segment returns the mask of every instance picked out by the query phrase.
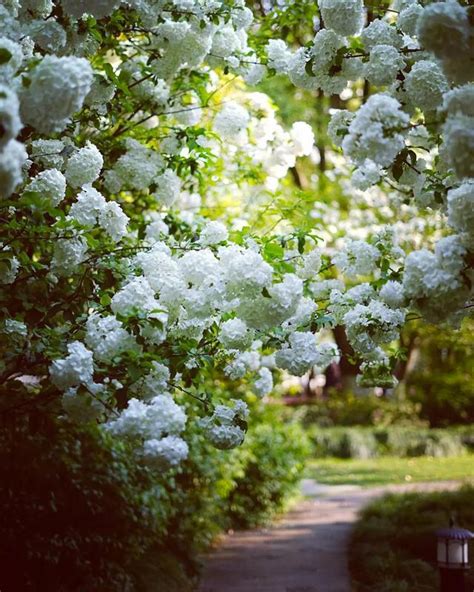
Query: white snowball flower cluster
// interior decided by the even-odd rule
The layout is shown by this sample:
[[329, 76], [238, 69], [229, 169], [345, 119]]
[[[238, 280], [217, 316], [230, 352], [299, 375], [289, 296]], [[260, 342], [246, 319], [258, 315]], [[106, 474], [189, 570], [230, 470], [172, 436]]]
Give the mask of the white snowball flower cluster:
[[422, 5], [416, 2], [410, 2], [401, 9], [398, 15], [397, 22], [397, 27], [404, 33], [413, 37], [416, 35], [418, 20], [424, 9]]
[[158, 307], [155, 298], [155, 293], [146, 278], [142, 277], [135, 277], [117, 292], [112, 299], [111, 307], [114, 313], [126, 316], [133, 314], [134, 311], [151, 311]]
[[447, 208], [448, 218], [448, 224], [458, 232], [465, 232], [474, 237], [474, 181], [467, 181], [456, 188], [448, 191], [447, 196], [448, 210]]
[[29, 73], [30, 84], [23, 89], [20, 97], [22, 120], [42, 133], [58, 132], [63, 130], [70, 121], [70, 117], [82, 107], [84, 100], [90, 89], [93, 77], [90, 62], [84, 58], [48, 56], [42, 59], [40, 63]]
[[321, 268], [322, 263], [321, 256], [321, 251], [318, 249], [314, 249], [310, 251], [303, 256], [301, 264], [297, 271], [299, 277], [303, 279], [310, 279], [315, 277], [319, 272]]
[[405, 314], [403, 310], [390, 308], [382, 302], [373, 299], [368, 305], [358, 304], [344, 315], [344, 324], [346, 328], [348, 338], [355, 351], [370, 360], [375, 350], [378, 356], [377, 348], [380, 344], [387, 343], [394, 340], [398, 337], [399, 331], [405, 319]]
[[474, 117], [470, 117], [465, 115], [455, 115], [447, 118], [446, 122], [443, 128], [444, 138], [444, 147], [450, 164], [459, 179], [474, 177], [474, 161], [472, 157], [474, 152]]
[[36, 175], [27, 186], [25, 190], [27, 192], [33, 192], [38, 194], [44, 202], [52, 206], [56, 206], [64, 199], [66, 191], [66, 180], [63, 174], [56, 169], [48, 169], [41, 172]]
[[365, 76], [370, 82], [376, 85], [386, 85], [391, 84], [396, 77], [397, 73], [405, 66], [405, 61], [400, 55], [397, 49], [391, 45], [375, 45], [371, 50], [369, 60], [365, 68]]
[[242, 106], [234, 102], [227, 102], [215, 117], [213, 124], [213, 130], [223, 138], [221, 139], [231, 139], [237, 136], [247, 128], [250, 118], [248, 111]]
[[310, 332], [302, 332], [296, 331], [289, 336], [288, 345], [276, 352], [275, 360], [278, 367], [288, 370], [292, 375], [301, 376], [314, 366], [322, 367], [326, 367], [338, 358], [337, 348], [329, 344], [319, 344], [314, 334]]
[[0, 83], [0, 150], [4, 149], [7, 144], [18, 135], [22, 127], [19, 115], [19, 102], [16, 94], [6, 86]]
[[356, 164], [362, 163], [368, 159], [383, 167], [390, 166], [398, 152], [404, 147], [404, 130], [409, 122], [409, 116], [401, 110], [401, 104], [394, 98], [382, 92], [371, 96], [368, 100], [358, 111], [348, 128], [348, 134], [343, 138], [342, 147], [344, 151]]
[[105, 408], [101, 401], [86, 392], [78, 392], [78, 388], [68, 388], [62, 396], [61, 401], [62, 407], [69, 419], [80, 424], [95, 421], [104, 413]]
[[348, 110], [334, 110], [332, 114], [331, 119], [328, 125], [328, 135], [331, 140], [336, 146], [342, 146], [343, 137], [348, 133], [349, 125], [356, 115]]
[[246, 323], [240, 319], [234, 318], [235, 319], [230, 319], [222, 323], [219, 334], [219, 340], [226, 349], [246, 349], [252, 341], [253, 336], [253, 332], [249, 331]]
[[273, 389], [273, 377], [271, 372], [267, 367], [262, 367], [258, 372], [258, 378], [254, 381], [253, 386], [253, 390], [258, 396], [262, 397], [271, 393]]
[[178, 175], [170, 169], [166, 169], [163, 173], [156, 178], [155, 181], [157, 188], [153, 195], [157, 200], [160, 203], [166, 206], [171, 206], [178, 200], [181, 189], [181, 181]]
[[443, 72], [436, 62], [429, 60], [420, 60], [414, 64], [412, 68], [405, 78], [404, 87], [408, 100], [412, 105], [421, 107], [425, 110], [434, 110], [440, 106], [443, 100], [443, 95], [448, 89], [448, 83]]
[[223, 223], [216, 221], [211, 221], [206, 224], [201, 233], [200, 238], [200, 244], [204, 247], [221, 243], [228, 239], [228, 231], [226, 227]]
[[356, 35], [359, 33], [363, 25], [365, 15], [363, 1], [361, 0], [318, 0], [318, 4], [325, 27], [334, 31], [338, 34], [343, 36]]
[[150, 439], [145, 441], [143, 447], [143, 457], [146, 463], [154, 467], [164, 469], [177, 466], [188, 457], [189, 452], [189, 448], [186, 442], [180, 437], [172, 435], [159, 439]]
[[293, 149], [295, 156], [299, 157], [302, 156], [307, 156], [311, 154], [314, 144], [315, 138], [311, 126], [304, 122], [298, 121], [293, 124], [290, 132], [290, 136], [293, 143]]
[[437, 244], [435, 253], [423, 249], [410, 253], [406, 259], [403, 280], [404, 294], [423, 314], [427, 319], [434, 322], [445, 321], [451, 313], [455, 313], [461, 309], [468, 297], [468, 291], [464, 284], [461, 274], [465, 264], [464, 259], [466, 251], [458, 236], [454, 235], [440, 240]]
[[380, 299], [391, 308], [399, 308], [404, 306], [405, 302], [405, 298], [403, 289], [403, 285], [399, 282], [390, 280], [384, 284], [379, 293]]
[[75, 236], [71, 238], [58, 240], [54, 248], [54, 252], [51, 264], [51, 268], [54, 273], [63, 276], [67, 276], [76, 272], [77, 272], [79, 265], [85, 260], [88, 247], [86, 239], [82, 236]]
[[200, 421], [202, 427], [208, 440], [217, 448], [225, 450], [234, 448], [240, 445], [244, 441], [246, 425], [245, 422], [249, 413], [247, 405], [242, 400], [231, 400], [234, 404], [233, 407], [222, 405], [216, 406], [212, 415]]
[[163, 159], [159, 152], [151, 149], [132, 138], [128, 138], [126, 142], [126, 153], [120, 157], [112, 168], [106, 171], [105, 175], [105, 185], [112, 193], [118, 193], [121, 189], [138, 190], [143, 190], [148, 188], [155, 180], [158, 175], [163, 171], [164, 165]]
[[66, 167], [65, 174], [68, 183], [73, 187], [81, 187], [87, 184], [92, 184], [98, 177], [102, 169], [103, 163], [103, 158], [96, 146], [89, 142], [84, 147], [79, 149], [68, 159]]
[[341, 271], [349, 277], [354, 277], [358, 275], [370, 275], [376, 268], [377, 261], [380, 259], [380, 252], [372, 245], [364, 241], [358, 241], [350, 240], [346, 242], [344, 249], [335, 254], [332, 259], [333, 264], [337, 266]]
[[0, 83], [8, 83], [11, 78], [16, 74], [22, 64], [24, 57], [23, 51], [21, 45], [6, 37], [0, 36], [0, 51], [4, 57], [1, 61], [0, 66]]
[[110, 315], [103, 317], [97, 313], [93, 313], [87, 318], [85, 343], [93, 352], [96, 359], [106, 361], [110, 360], [124, 351], [128, 349], [134, 349], [135, 345], [134, 339], [123, 326], [123, 325], [114, 315]]
[[268, 66], [273, 69], [278, 73], [286, 74], [289, 70], [292, 54], [283, 40], [277, 39], [270, 39], [266, 47], [266, 51], [268, 59]]
[[360, 36], [365, 48], [370, 51], [374, 47], [378, 45], [391, 45], [398, 48], [401, 47], [403, 41], [402, 38], [397, 31], [396, 27], [381, 19], [374, 19], [367, 27], [363, 29]]
[[52, 381], [58, 388], [65, 390], [70, 387], [78, 386], [82, 384], [87, 386], [93, 382], [93, 374], [94, 370], [93, 359], [93, 353], [84, 346], [85, 345], [77, 340], [67, 345], [67, 350], [69, 355], [65, 358], [53, 361], [49, 370]]
[[69, 218], [74, 220], [85, 227], [92, 227], [98, 224], [105, 230], [112, 240], [116, 242], [122, 239], [126, 235], [127, 231], [128, 218], [121, 209], [120, 205], [115, 202], [107, 202], [103, 196], [97, 190], [90, 186], [85, 186], [79, 194], [76, 201], [72, 205], [69, 212]]

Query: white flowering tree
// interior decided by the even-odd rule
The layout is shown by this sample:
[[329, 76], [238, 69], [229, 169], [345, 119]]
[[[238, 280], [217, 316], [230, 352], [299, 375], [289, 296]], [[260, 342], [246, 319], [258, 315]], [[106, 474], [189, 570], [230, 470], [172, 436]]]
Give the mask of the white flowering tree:
[[[1, 414], [40, 404], [80, 422], [99, 421], [114, 434], [135, 441], [139, 457], [160, 466], [175, 466], [186, 457], [184, 397], [193, 397], [202, 403], [201, 429], [218, 448], [234, 448], [244, 440], [248, 410], [243, 400], [215, 401], [203, 389], [202, 377], [222, 373], [231, 381], [247, 380], [260, 397], [270, 392], [278, 368], [300, 377], [314, 366], [323, 369], [339, 357], [336, 345], [324, 338], [324, 329], [343, 324], [361, 366], [360, 384], [392, 386], [397, 336], [412, 312], [431, 322], [459, 323], [472, 307], [472, 267], [474, 248], [474, 106], [472, 10], [459, 1], [379, 3], [377, 11], [358, 0], [321, 0], [317, 2], [261, 3], [254, 12], [241, 0], [8, 0], [0, 5], [0, 182]], [[403, 244], [405, 226], [381, 212], [377, 229], [355, 214], [355, 226], [368, 231], [351, 233], [351, 203], [344, 220], [321, 211], [321, 231], [292, 225], [283, 208], [274, 224], [262, 223], [268, 211], [260, 196], [270, 203], [289, 192], [284, 178], [300, 157], [314, 157], [314, 133], [306, 121], [284, 130], [268, 97], [252, 87], [278, 74], [287, 77], [295, 87], [329, 97], [363, 97], [347, 102], [348, 109], [332, 109], [328, 132], [334, 175], [343, 174], [346, 193], [354, 192], [354, 212], [363, 195], [381, 195], [417, 235], [416, 216], [436, 218], [436, 242], [432, 250]], [[288, 211], [298, 211], [300, 201], [288, 199]], [[366, 200], [365, 211], [371, 213], [379, 204]], [[324, 146], [315, 130], [320, 162]], [[300, 38], [302, 22], [312, 38]]]

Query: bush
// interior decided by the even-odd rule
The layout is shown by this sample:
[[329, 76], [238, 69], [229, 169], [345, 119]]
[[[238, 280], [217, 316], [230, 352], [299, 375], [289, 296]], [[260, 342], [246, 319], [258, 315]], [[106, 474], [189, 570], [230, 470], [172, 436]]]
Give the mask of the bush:
[[2, 574], [2, 589], [6, 592], [45, 590], [57, 592], [83, 592], [88, 589], [108, 592], [190, 592], [199, 572], [198, 556], [221, 529], [262, 523], [281, 507], [299, 478], [307, 448], [305, 434], [298, 425], [283, 425], [272, 410], [256, 413], [243, 447], [227, 452], [215, 450], [202, 436], [195, 421], [190, 421], [186, 436], [190, 449], [189, 458], [173, 471], [155, 472], [138, 464], [125, 444], [108, 436], [97, 427], [83, 429], [39, 411], [9, 418], [0, 429], [0, 494], [3, 504], [0, 522], [0, 567]]
[[[438, 571], [436, 565], [436, 544], [435, 531], [447, 524], [450, 515], [455, 513], [459, 524], [467, 528], [474, 528], [474, 487], [464, 487], [460, 491], [422, 494], [414, 493], [399, 495], [388, 495], [372, 503], [362, 511], [360, 518], [354, 529], [349, 549], [349, 564], [355, 592], [398, 592], [415, 590], [419, 592], [439, 590]], [[470, 574], [468, 590], [474, 585], [474, 578]]]
[[398, 400], [394, 398], [378, 397], [374, 395], [358, 396], [351, 393], [339, 393], [333, 392], [326, 400], [316, 400], [312, 403], [296, 409], [287, 409], [283, 412], [291, 418], [294, 414], [305, 427], [317, 425], [321, 427], [346, 426], [376, 426], [383, 427], [392, 425], [415, 426], [426, 426], [428, 422], [424, 422], [418, 417], [422, 404], [416, 404], [407, 400]]
[[311, 440], [313, 456], [320, 458], [327, 457], [366, 459], [383, 455], [392, 455], [401, 457], [430, 456], [439, 457], [460, 455], [468, 451], [474, 439], [474, 428], [452, 429], [426, 429], [402, 428], [394, 426], [383, 428], [360, 427], [342, 428], [312, 428], [307, 430]]
[[305, 460], [309, 453], [309, 443], [306, 434], [297, 423], [286, 424], [279, 423], [275, 414], [267, 410], [265, 423], [261, 423], [251, 428], [241, 452], [243, 456], [242, 471], [229, 495], [228, 502], [228, 510], [229, 524], [236, 528], [249, 528], [265, 522], [281, 509], [299, 481]]

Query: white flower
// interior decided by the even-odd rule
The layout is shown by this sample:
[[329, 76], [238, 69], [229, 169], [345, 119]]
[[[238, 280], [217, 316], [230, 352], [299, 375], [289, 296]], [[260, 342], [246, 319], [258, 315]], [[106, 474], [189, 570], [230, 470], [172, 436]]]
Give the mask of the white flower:
[[401, 56], [396, 48], [391, 45], [375, 45], [370, 52], [370, 57], [365, 70], [366, 78], [375, 85], [386, 85], [391, 84], [396, 77], [398, 71], [402, 69], [405, 65], [405, 61]]
[[83, 226], [90, 227], [94, 226], [97, 222], [98, 217], [105, 208], [107, 203], [104, 197], [94, 188], [90, 186], [85, 186], [79, 194], [76, 202], [72, 204], [69, 213], [69, 217], [73, 219]]
[[458, 187], [448, 191], [447, 195], [448, 211], [448, 224], [459, 232], [466, 232], [474, 236], [474, 181], [467, 181]]
[[474, 177], [474, 161], [473, 157], [474, 151], [474, 117], [470, 117], [465, 115], [455, 115], [448, 118], [443, 128], [444, 138], [444, 146], [448, 155], [450, 163], [456, 174], [459, 179], [470, 177]]
[[92, 396], [88, 393], [78, 393], [76, 388], [68, 388], [64, 393], [61, 399], [62, 406], [65, 412], [72, 421], [82, 424], [96, 421], [104, 413], [105, 408], [101, 401]]
[[21, 99], [21, 109], [22, 119], [42, 133], [58, 132], [63, 130], [68, 123], [71, 116], [81, 108], [92, 82], [92, 69], [88, 59], [72, 57], [60, 57], [48, 55], [29, 73], [30, 84], [22, 90]]
[[268, 66], [273, 69], [278, 73], [282, 73], [286, 74], [288, 72], [291, 58], [292, 55], [285, 42], [279, 39], [270, 39], [267, 44], [266, 48], [268, 59]]
[[166, 206], [171, 206], [179, 197], [181, 189], [181, 180], [177, 174], [170, 169], [166, 169], [163, 174], [157, 177], [155, 180], [157, 188], [153, 195], [161, 203]]
[[229, 449], [237, 447], [243, 442], [245, 435], [242, 422], [244, 422], [248, 415], [248, 408], [244, 402], [233, 400], [234, 404], [233, 408], [223, 405], [217, 405], [212, 416], [202, 419], [200, 423], [204, 430], [206, 437], [216, 448], [223, 449]]
[[265, 367], [261, 367], [258, 373], [258, 377], [255, 381], [253, 385], [253, 389], [256, 394], [261, 397], [269, 394], [273, 389], [273, 377], [271, 371]]
[[380, 257], [380, 253], [376, 248], [364, 241], [358, 241], [348, 240], [345, 246], [344, 250], [340, 251], [333, 256], [332, 261], [341, 271], [350, 277], [361, 275], [370, 275], [376, 268], [376, 264]]
[[443, 101], [443, 109], [451, 115], [459, 114], [474, 117], [474, 83], [470, 83], [459, 87], [457, 87], [444, 94]]
[[389, 280], [381, 289], [379, 293], [381, 300], [391, 308], [400, 308], [403, 304], [405, 299], [404, 297], [403, 286], [400, 282]]
[[402, 39], [395, 27], [380, 19], [375, 19], [370, 23], [368, 27], [364, 28], [361, 34], [361, 38], [365, 47], [369, 52], [375, 45], [391, 45], [399, 48], [402, 44]]
[[22, 181], [22, 167], [27, 159], [27, 154], [24, 145], [14, 140], [10, 140], [0, 153], [0, 198], [9, 198], [16, 188]]
[[[16, 74], [22, 64], [24, 57], [22, 49], [20, 45], [14, 41], [6, 37], [0, 37], [0, 49], [5, 57], [0, 65], [0, 88], [1, 89], [5, 88], [1, 84], [2, 82], [8, 84], [9, 80]], [[0, 106], [2, 102], [0, 98]], [[2, 90], [0, 90], [0, 94], [1, 95]]]
[[437, 57], [444, 58], [456, 58], [469, 51], [470, 28], [468, 14], [466, 8], [459, 5], [456, 0], [449, 0], [432, 3], [425, 7], [417, 22], [417, 34], [421, 45], [428, 50], [432, 51]]
[[94, 312], [88, 317], [86, 325], [86, 334], [85, 341], [88, 347], [93, 351], [95, 356], [98, 360], [109, 361], [115, 356], [128, 349], [134, 349], [136, 345], [132, 336], [126, 330], [123, 325], [115, 316], [111, 315], [103, 317]]
[[227, 102], [215, 117], [213, 124], [214, 131], [220, 135], [224, 139], [231, 139], [247, 128], [250, 118], [249, 114], [245, 108], [234, 102]]
[[297, 269], [297, 273], [300, 278], [305, 279], [310, 279], [315, 277], [319, 272], [321, 268], [321, 252], [319, 249], [315, 249], [303, 255], [302, 263], [301, 266]]
[[444, 93], [448, 90], [448, 83], [444, 74], [438, 64], [430, 60], [420, 60], [414, 64], [412, 68], [405, 78], [404, 87], [408, 98], [412, 105], [417, 106], [424, 110], [435, 110], [442, 102]]
[[298, 121], [293, 124], [290, 131], [290, 136], [293, 143], [293, 151], [296, 157], [307, 156], [311, 154], [315, 140], [313, 131], [310, 125], [302, 121]]
[[323, 21], [326, 27], [333, 30], [338, 34], [344, 36], [355, 35], [359, 33], [363, 25], [364, 19], [364, 6], [362, 0], [317, 0]]
[[137, 311], [151, 311], [158, 308], [158, 303], [155, 298], [155, 294], [153, 290], [145, 277], [135, 277], [116, 293], [112, 299], [111, 304], [112, 311], [116, 314], [127, 316]]
[[25, 190], [27, 192], [33, 192], [38, 193], [43, 200], [52, 206], [56, 206], [64, 199], [66, 191], [66, 180], [63, 174], [56, 169], [49, 169], [39, 173], [28, 185]]
[[129, 219], [125, 214], [119, 204], [115, 202], [107, 202], [99, 212], [98, 219], [100, 225], [109, 235], [114, 242], [120, 241], [127, 233], [127, 226]]
[[22, 337], [26, 337], [28, 333], [28, 329], [26, 324], [24, 322], [13, 319], [5, 319], [4, 325], [3, 332], [7, 334], [18, 335]]
[[331, 355], [329, 355], [327, 344], [318, 344], [315, 335], [310, 332], [299, 332], [297, 331], [289, 335], [289, 344], [276, 352], [275, 361], [278, 367], [289, 371], [292, 375], [301, 376], [309, 370], [315, 365], [321, 366], [328, 365], [337, 358], [337, 349], [331, 348]]
[[421, 5], [416, 2], [413, 2], [401, 10], [400, 10], [397, 21], [397, 25], [400, 30], [410, 36], [415, 36], [416, 34], [418, 20], [424, 9]]
[[343, 137], [348, 133], [349, 125], [356, 115], [348, 110], [335, 110], [332, 114], [331, 119], [328, 125], [328, 135], [331, 140], [336, 146], [342, 146]]
[[66, 276], [76, 272], [78, 267], [85, 259], [88, 248], [86, 239], [80, 235], [69, 239], [60, 239], [55, 244], [53, 257], [51, 263], [51, 269], [56, 273], [63, 276]]
[[143, 456], [145, 461], [152, 466], [159, 468], [165, 468], [173, 467], [178, 465], [187, 458], [189, 451], [188, 446], [184, 440], [178, 436], [173, 435], [158, 439], [153, 438], [145, 441], [143, 447]]
[[65, 390], [70, 387], [78, 386], [82, 384], [86, 385], [91, 384], [94, 370], [93, 363], [93, 353], [84, 346], [85, 345], [77, 340], [67, 345], [68, 355], [66, 358], [53, 361], [49, 369], [52, 382], [60, 389]]
[[245, 322], [238, 318], [234, 318], [226, 321], [221, 325], [218, 339], [226, 349], [246, 349], [250, 344], [253, 337], [253, 332], [250, 332]]
[[68, 182], [72, 187], [80, 187], [88, 184], [92, 184], [98, 177], [103, 165], [103, 158], [96, 146], [89, 142], [85, 146], [74, 153], [68, 160], [66, 167], [65, 175]]
[[268, 287], [271, 282], [272, 276], [272, 269], [270, 265], [264, 261], [260, 254], [250, 249], [244, 249], [235, 245], [227, 247], [221, 247], [219, 250], [219, 256], [223, 270], [225, 283], [229, 297], [240, 295], [248, 296], [261, 292], [262, 288]]
[[344, 138], [342, 144], [344, 152], [356, 162], [361, 164], [367, 159], [371, 160], [381, 166], [386, 167], [390, 165], [399, 151], [404, 147], [404, 140], [403, 129], [409, 124], [409, 116], [401, 110], [400, 102], [384, 93], [380, 93], [371, 96], [368, 100], [359, 110], [349, 126], [349, 132]]
[[209, 221], [203, 229], [200, 236], [200, 244], [204, 247], [211, 245], [218, 244], [227, 240], [228, 238], [228, 232], [226, 227], [223, 223], [216, 221]]
[[17, 136], [22, 127], [19, 115], [19, 103], [17, 95], [5, 85], [0, 83], [0, 150], [5, 148], [8, 143]]

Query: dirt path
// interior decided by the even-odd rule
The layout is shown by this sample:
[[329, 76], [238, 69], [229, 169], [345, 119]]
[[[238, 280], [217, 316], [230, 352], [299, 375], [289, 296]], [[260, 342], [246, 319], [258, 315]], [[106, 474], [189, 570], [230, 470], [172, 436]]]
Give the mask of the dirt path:
[[203, 576], [199, 592], [351, 592], [346, 552], [352, 526], [357, 517], [357, 512], [371, 500], [387, 492], [451, 490], [458, 488], [459, 484], [455, 482], [442, 482], [396, 485], [366, 489], [342, 486], [321, 486], [310, 480], [305, 480], [302, 484], [303, 493], [308, 497], [270, 528], [229, 534], [224, 536], [214, 552], [206, 558]]

